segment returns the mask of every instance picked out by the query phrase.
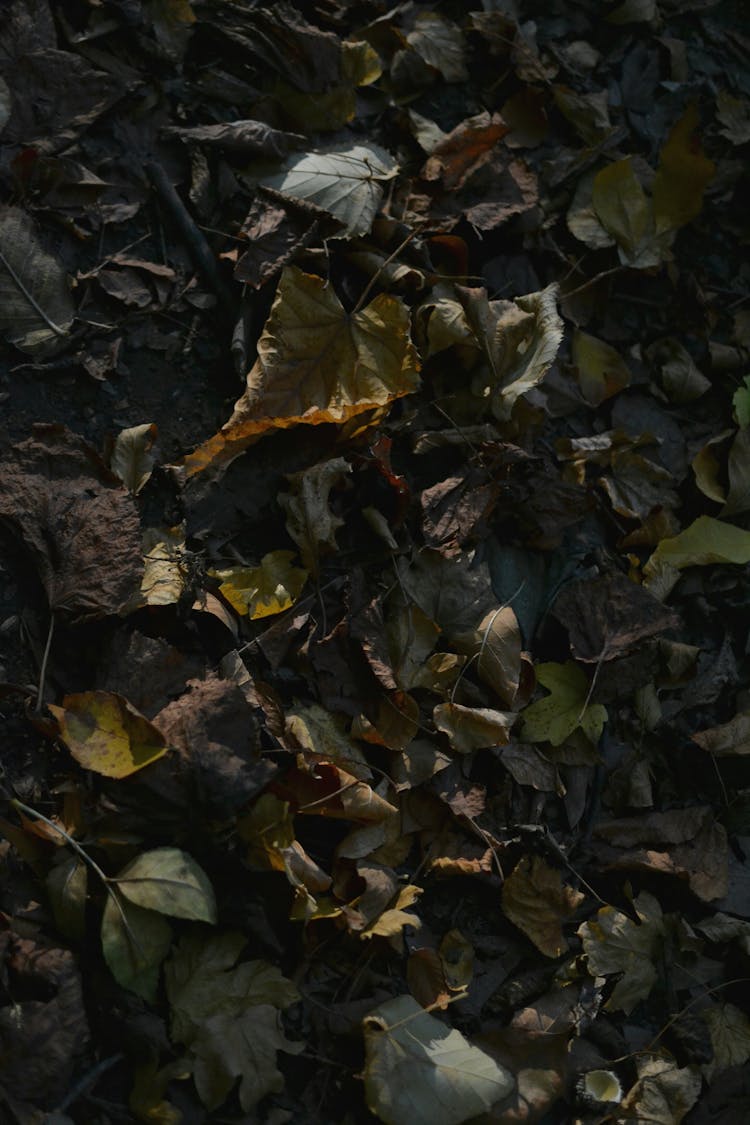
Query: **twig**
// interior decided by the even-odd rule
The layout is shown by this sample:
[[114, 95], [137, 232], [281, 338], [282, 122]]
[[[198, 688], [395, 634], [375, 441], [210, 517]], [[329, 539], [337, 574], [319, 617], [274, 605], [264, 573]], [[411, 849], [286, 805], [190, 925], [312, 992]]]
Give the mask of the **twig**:
[[101, 1061], [85, 1074], [68, 1093], [59, 1105], [56, 1112], [63, 1113], [69, 1108], [89, 1089], [93, 1089], [101, 1075], [126, 1057], [121, 1051]]
[[401, 252], [406, 246], [418, 233], [416, 230], [412, 230], [402, 242], [380, 266], [373, 275], [363, 291], [351, 314], [353, 316], [362, 308], [369, 294], [381, 275], [387, 267]]
[[42, 660], [36, 699], [36, 712], [41, 711], [43, 700], [46, 675], [48, 662], [54, 630], [54, 624], [55, 620], [53, 611], [51, 611], [47, 638]]
[[576, 295], [607, 277], [623, 272], [630, 267], [620, 265], [601, 272], [582, 284], [576, 288], [560, 294], [560, 299], [563, 300]]
[[221, 278], [214, 256], [206, 239], [194, 221], [161, 165], [154, 161], [146, 164], [145, 169], [159, 197], [169, 210], [183, 237], [195, 265], [204, 275], [223, 305], [230, 306], [234, 303], [234, 297]]

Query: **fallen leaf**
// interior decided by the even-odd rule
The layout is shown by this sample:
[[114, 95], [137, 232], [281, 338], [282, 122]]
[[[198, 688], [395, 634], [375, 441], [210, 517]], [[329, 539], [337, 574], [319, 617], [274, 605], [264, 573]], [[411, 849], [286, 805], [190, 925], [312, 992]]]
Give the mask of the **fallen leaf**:
[[184, 460], [188, 476], [211, 466], [225, 466], [264, 433], [301, 424], [342, 423], [373, 408], [385, 406], [418, 388], [418, 360], [409, 335], [409, 310], [400, 299], [383, 292], [361, 310], [347, 314], [329, 282], [290, 266], [282, 273], [274, 303], [257, 345], [259, 358], [248, 376], [248, 387], [226, 427]]
[[316, 703], [307, 706], [296, 704], [285, 711], [285, 730], [294, 740], [293, 745], [341, 765], [351, 774], [361, 780], [368, 780], [373, 776], [362, 749], [352, 738], [348, 736], [340, 719]]
[[286, 477], [292, 491], [280, 493], [277, 499], [287, 515], [286, 530], [298, 546], [303, 564], [317, 581], [320, 573], [320, 558], [325, 548], [328, 552], [337, 552], [336, 531], [346, 522], [331, 511], [329, 505], [329, 495], [333, 487], [341, 483], [347, 474], [351, 473], [351, 465], [343, 458], [339, 457], [324, 461], [302, 472]]
[[66, 345], [75, 314], [68, 277], [59, 261], [42, 248], [34, 222], [21, 208], [6, 206], [0, 209], [0, 331], [20, 350], [38, 355], [50, 355]]
[[605, 906], [598, 911], [595, 920], [583, 923], [578, 930], [588, 962], [589, 971], [592, 976], [619, 976], [618, 980], [610, 997], [605, 1006], [607, 1010], [622, 1010], [628, 1015], [638, 1002], [648, 997], [657, 978], [656, 962], [660, 955], [665, 932], [661, 908], [655, 898], [647, 892], [642, 892], [633, 901], [633, 906], [639, 919], [638, 923], [612, 906]]
[[564, 585], [553, 606], [552, 613], [568, 631], [571, 651], [576, 660], [591, 662], [614, 659], [628, 652], [645, 639], [678, 626], [679, 618], [665, 607], [642, 587], [631, 581], [618, 570], [598, 577], [575, 580]]
[[110, 468], [120, 479], [128, 490], [135, 495], [139, 493], [151, 477], [155, 463], [155, 459], [151, 451], [157, 436], [157, 426], [151, 422], [120, 431], [116, 438], [110, 459]]
[[153, 1004], [156, 999], [160, 966], [169, 951], [172, 941], [172, 929], [163, 914], [137, 906], [124, 899], [113, 890], [107, 897], [102, 919], [101, 937], [104, 960], [118, 983]]
[[376, 936], [389, 937], [400, 935], [403, 928], [408, 926], [418, 930], [421, 925], [421, 921], [417, 915], [409, 912], [406, 908], [412, 905], [423, 892], [422, 888], [408, 884], [400, 889], [394, 902], [378, 915], [374, 921], [360, 931], [360, 938], [368, 938]]
[[722, 757], [750, 755], [750, 710], [736, 714], [729, 722], [693, 734], [691, 738], [703, 749], [717, 757]]
[[488, 1110], [493, 1103], [506, 1096], [513, 1087], [513, 1077], [481, 1050], [471, 1045], [459, 1031], [450, 1028], [423, 1010], [411, 996], [403, 995], [388, 1001], [369, 1013], [363, 1022], [366, 1054], [365, 1077], [365, 1093], [370, 1111], [389, 1125], [400, 1125], [407, 1120], [416, 1125], [457, 1125]]
[[496, 693], [505, 706], [512, 706], [519, 690], [522, 664], [522, 643], [520, 630], [515, 613], [510, 606], [502, 606], [485, 615], [473, 633], [455, 635], [454, 645], [469, 658], [476, 661], [477, 671], [481, 680]]
[[716, 175], [716, 165], [704, 155], [695, 135], [699, 120], [697, 105], [693, 102], [672, 129], [660, 155], [660, 161], [653, 187], [653, 205], [657, 231], [669, 231], [678, 229], [695, 219], [702, 209], [704, 192]]
[[604, 168], [595, 177], [592, 188], [592, 203], [597, 216], [605, 229], [615, 240], [623, 253], [625, 261], [636, 259], [649, 231], [653, 226], [653, 214], [651, 206], [639, 181], [632, 168], [631, 158], [627, 157]]
[[89, 769], [106, 777], [125, 778], [160, 758], [167, 752], [166, 742], [159, 730], [116, 692], [91, 691], [65, 696], [61, 706], [48, 705], [57, 722], [61, 738], [77, 762], [85, 769]]
[[503, 883], [502, 900], [504, 913], [534, 944], [547, 957], [556, 958], [566, 951], [567, 947], [561, 924], [573, 914], [584, 898], [583, 894], [563, 884], [560, 871], [550, 866], [539, 856], [523, 857]]
[[744, 1011], [730, 1003], [715, 1004], [700, 1013], [707, 1024], [711, 1037], [714, 1055], [713, 1059], [704, 1068], [704, 1074], [709, 1081], [713, 1080], [716, 1073], [733, 1066], [743, 1066], [750, 1058], [750, 1020]]
[[406, 41], [428, 65], [438, 71], [447, 83], [464, 82], [468, 77], [463, 34], [458, 26], [438, 13], [430, 11], [422, 11], [417, 14], [413, 27], [406, 35]]
[[170, 916], [216, 924], [216, 904], [211, 884], [202, 868], [185, 852], [173, 847], [162, 847], [140, 854], [114, 877], [110, 881], [129, 901], [142, 908]]
[[88, 867], [76, 854], [68, 857], [51, 869], [45, 881], [56, 925], [62, 934], [71, 941], [81, 941], [85, 933], [85, 917], [88, 881]]
[[674, 538], [662, 540], [643, 568], [646, 586], [655, 581], [659, 568], [665, 564], [677, 571], [693, 566], [701, 566], [715, 564], [730, 564], [743, 565], [750, 562], [750, 532], [720, 520], [705, 515], [699, 517], [687, 528]]
[[264, 179], [264, 185], [299, 200], [311, 203], [327, 212], [344, 224], [344, 235], [348, 237], [368, 234], [383, 195], [383, 184], [395, 176], [398, 169], [389, 153], [377, 146], [370, 144], [357, 144], [340, 151], [313, 151], [288, 157], [282, 171], [276, 175]]
[[437, 728], [448, 736], [452, 748], [460, 753], [469, 753], [474, 750], [490, 747], [506, 745], [510, 738], [509, 731], [517, 716], [508, 712], [502, 712], [484, 708], [473, 708], [451, 703], [445, 703], [436, 705], [433, 712], [433, 720]]
[[631, 384], [631, 375], [627, 366], [617, 351], [604, 341], [576, 329], [573, 334], [571, 354], [576, 368], [577, 378], [583, 397], [588, 404], [596, 407]]
[[283, 1077], [276, 1064], [276, 1052], [298, 1053], [304, 1046], [287, 1040], [282, 1029], [279, 1012], [298, 1000], [297, 988], [271, 965], [259, 960], [236, 963], [247, 941], [243, 935], [231, 932], [208, 937], [194, 933], [183, 935], [164, 968], [166, 989], [171, 1009], [171, 1038], [185, 1046], [199, 1096], [208, 1110], [213, 1111], [223, 1104], [239, 1077], [239, 1102], [247, 1114], [266, 1094], [283, 1090]]
[[638, 1079], [621, 1104], [621, 1110], [615, 1118], [617, 1125], [624, 1125], [634, 1119], [646, 1121], [655, 1125], [679, 1125], [695, 1104], [701, 1091], [701, 1074], [695, 1066], [679, 1068], [674, 1060], [646, 1054], [637, 1059]]
[[590, 685], [587, 676], [574, 662], [569, 661], [564, 664], [552, 663], [537, 665], [536, 672], [539, 682], [550, 691], [550, 695], [526, 707], [522, 714], [522, 737], [531, 742], [549, 741], [553, 746], [559, 746], [579, 727], [592, 743], [597, 744], [608, 716], [606, 709], [600, 704], [591, 704], [588, 700]]
[[219, 590], [223, 596], [241, 616], [246, 616], [251, 620], [257, 620], [283, 612], [291, 607], [297, 601], [307, 581], [308, 571], [293, 564], [296, 554], [287, 550], [278, 550], [265, 554], [257, 567], [234, 567], [210, 571], [211, 576], [221, 579]]

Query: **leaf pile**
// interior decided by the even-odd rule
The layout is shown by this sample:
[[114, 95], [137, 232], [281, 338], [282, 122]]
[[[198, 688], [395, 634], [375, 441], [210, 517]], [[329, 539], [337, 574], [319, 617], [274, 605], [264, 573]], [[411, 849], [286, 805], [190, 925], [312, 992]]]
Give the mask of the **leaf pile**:
[[709, 1122], [750, 1107], [750, 714], [746, 610], [750, 594], [750, 282], [744, 160], [750, 139], [749, 45], [730, 2], [498, 3], [260, 5], [186, 0], [66, 7], [12, 0], [4, 36], [0, 108], [0, 398], [12, 408], [0, 429], [0, 686], [5, 733], [0, 1030], [0, 1117], [12, 1123], [349, 1122]]

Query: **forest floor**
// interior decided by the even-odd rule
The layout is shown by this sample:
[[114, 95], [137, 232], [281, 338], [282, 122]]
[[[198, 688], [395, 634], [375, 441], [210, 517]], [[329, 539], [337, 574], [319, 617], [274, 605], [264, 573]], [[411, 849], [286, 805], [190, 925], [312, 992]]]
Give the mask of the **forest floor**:
[[478, 5], [344, 0], [262, 6], [249, 0], [7, 0], [0, 52], [0, 796], [0, 1121], [5, 1125], [268, 1123], [299, 1125], [624, 1122], [742, 1125], [750, 1119], [750, 232], [750, 15], [740, 0], [488, 0]]

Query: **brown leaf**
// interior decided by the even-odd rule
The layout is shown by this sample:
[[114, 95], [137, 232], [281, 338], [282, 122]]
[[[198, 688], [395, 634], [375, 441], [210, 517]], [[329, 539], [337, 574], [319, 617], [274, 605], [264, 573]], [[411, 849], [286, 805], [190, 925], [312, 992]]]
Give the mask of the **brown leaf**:
[[645, 639], [678, 626], [679, 618], [641, 586], [631, 581], [619, 571], [597, 577], [576, 580], [566, 584], [554, 603], [553, 614], [568, 631], [572, 655], [578, 660], [589, 662], [613, 659], [624, 654]]
[[138, 513], [132, 496], [123, 490], [92, 448], [62, 425], [34, 426], [34, 436], [15, 447], [0, 468], [0, 516], [6, 520], [29, 554], [46, 591], [51, 610], [70, 621], [88, 620], [120, 613], [138, 590], [143, 567]]
[[560, 871], [551, 867], [539, 856], [526, 856], [518, 864], [503, 884], [502, 899], [504, 912], [546, 957], [556, 958], [566, 951], [567, 945], [563, 934], [562, 925], [575, 911], [584, 898], [583, 894], [563, 884]]
[[739, 713], [726, 723], [695, 733], [691, 737], [701, 748], [717, 757], [722, 757], [750, 755], [750, 712]]

